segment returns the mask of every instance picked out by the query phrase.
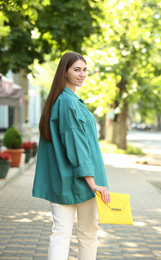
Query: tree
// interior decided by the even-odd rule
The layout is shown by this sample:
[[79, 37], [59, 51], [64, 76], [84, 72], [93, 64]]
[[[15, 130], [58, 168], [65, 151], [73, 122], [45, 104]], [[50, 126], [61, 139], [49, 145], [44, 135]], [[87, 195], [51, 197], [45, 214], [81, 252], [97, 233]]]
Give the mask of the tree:
[[[144, 104], [148, 102], [156, 103], [159, 108], [160, 104], [158, 101], [158, 92], [160, 88], [158, 77], [161, 71], [160, 59], [161, 51], [161, 44], [160, 40], [161, 34], [160, 28], [161, 24], [161, 20], [159, 18], [161, 15], [161, 4], [159, 0], [152, 1], [150, 0], [146, 2], [142, 0], [124, 1], [112, 0], [104, 2], [104, 7], [101, 9], [105, 10], [106, 16], [105, 20], [101, 23], [103, 34], [103, 39], [102, 36], [96, 38], [95, 40], [93, 36], [93, 40], [100, 50], [100, 60], [95, 62], [95, 73], [99, 73], [101, 77], [101, 81], [105, 82], [110, 77], [115, 84], [115, 94], [114, 107], [115, 113], [114, 124], [117, 128], [117, 138], [116, 142], [119, 148], [126, 149], [126, 123], [128, 108], [130, 104], [136, 102], [140, 99], [144, 100]], [[154, 91], [157, 85], [157, 93]]]
[[13, 72], [17, 72], [21, 69], [28, 71], [28, 65], [32, 63], [35, 58], [36, 58], [42, 61], [41, 51], [37, 51], [38, 46], [34, 40], [32, 40], [32, 32], [34, 29], [34, 25], [36, 18], [38, 9], [41, 8], [37, 1], [25, 1], [27, 0], [17, 1], [8, 0], [6, 1], [1, 1], [0, 7], [2, 15], [6, 18], [3, 23], [3, 28], [9, 27], [10, 31], [7, 35], [1, 37], [0, 46], [0, 66], [2, 74], [6, 74], [9, 69], [12, 69]]
[[[110, 24], [109, 30], [111, 29], [109, 36], [112, 40], [111, 42], [114, 46], [114, 52], [117, 53], [118, 63], [112, 66], [111, 67], [115, 74], [120, 76], [120, 79], [117, 84], [117, 87], [119, 91], [115, 103], [115, 107], [118, 111], [116, 118], [118, 135], [116, 141], [119, 148], [126, 149], [126, 126], [127, 110], [130, 103], [146, 97], [146, 102], [152, 102], [151, 96], [154, 90], [154, 84], [152, 84], [152, 80], [160, 75], [161, 67], [158, 59], [156, 59], [156, 53], [160, 57], [161, 51], [159, 28], [161, 24], [159, 18], [161, 14], [159, 1], [149, 1], [136, 1], [119, 4], [119, 2], [114, 6], [117, 7], [115, 13], [114, 17], [115, 26], [112, 31], [112, 24]], [[120, 8], [123, 16], [123, 18], [120, 17]], [[113, 36], [117, 33], [117, 37]]]
[[28, 72], [32, 70], [30, 66], [36, 58], [41, 64], [45, 59], [45, 54], [53, 54], [53, 58], [61, 55], [61, 52], [69, 49], [82, 52], [81, 47], [85, 37], [87, 37], [99, 30], [99, 27], [95, 17], [97, 13], [101, 12], [97, 5], [97, 1], [88, 0], [88, 1], [83, 0], [79, 1], [79, 5], [76, 5], [74, 0], [68, 0], [70, 1], [62, 0], [58, 1], [54, 0], [49, 1], [49, 0], [4, 0], [0, 2], [1, 13], [3, 16], [3, 20], [1, 21], [3, 30], [10, 29], [10, 33], [6, 34], [0, 34], [0, 64], [1, 72], [5, 75], [10, 68], [13, 72], [17, 72], [21, 69], [24, 69]]

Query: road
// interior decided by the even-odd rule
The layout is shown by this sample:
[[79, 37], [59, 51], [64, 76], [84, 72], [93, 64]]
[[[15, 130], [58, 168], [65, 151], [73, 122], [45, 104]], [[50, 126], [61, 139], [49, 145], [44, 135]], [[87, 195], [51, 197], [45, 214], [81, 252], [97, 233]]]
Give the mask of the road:
[[129, 143], [141, 148], [145, 153], [156, 154], [161, 154], [161, 132], [139, 131], [133, 130], [129, 130], [127, 135], [127, 139], [128, 143]]

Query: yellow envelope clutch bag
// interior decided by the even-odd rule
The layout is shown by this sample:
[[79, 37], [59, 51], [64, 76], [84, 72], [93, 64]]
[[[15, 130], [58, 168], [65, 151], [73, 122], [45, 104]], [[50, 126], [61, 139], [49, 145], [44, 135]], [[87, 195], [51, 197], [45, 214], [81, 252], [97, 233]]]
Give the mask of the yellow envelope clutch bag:
[[110, 194], [111, 199], [110, 203], [106, 203], [102, 201], [102, 199], [101, 192], [100, 194], [97, 190], [95, 193], [96, 197], [98, 211], [99, 223], [114, 224], [122, 224], [133, 225], [133, 220], [131, 211], [130, 200], [130, 195], [126, 194], [112, 193], [111, 191]]

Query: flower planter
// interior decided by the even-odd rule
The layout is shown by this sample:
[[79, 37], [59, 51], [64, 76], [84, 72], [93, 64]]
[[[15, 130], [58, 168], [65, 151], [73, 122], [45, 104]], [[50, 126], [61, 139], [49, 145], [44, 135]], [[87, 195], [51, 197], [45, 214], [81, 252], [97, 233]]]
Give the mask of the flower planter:
[[33, 145], [32, 156], [33, 157], [35, 157], [37, 153], [38, 148], [37, 145]]
[[19, 167], [21, 158], [21, 155], [24, 151], [24, 149], [9, 149], [5, 150], [5, 152], [10, 154], [12, 159], [11, 166], [12, 167]]
[[32, 149], [25, 149], [25, 153], [24, 151], [25, 155], [25, 163], [28, 163], [32, 155]]
[[25, 163], [28, 163], [32, 155], [33, 147], [32, 143], [29, 141], [27, 142], [22, 143], [22, 146], [20, 146], [24, 149], [25, 157]]
[[3, 178], [5, 178], [7, 174], [10, 167], [11, 160], [0, 160], [0, 179]]

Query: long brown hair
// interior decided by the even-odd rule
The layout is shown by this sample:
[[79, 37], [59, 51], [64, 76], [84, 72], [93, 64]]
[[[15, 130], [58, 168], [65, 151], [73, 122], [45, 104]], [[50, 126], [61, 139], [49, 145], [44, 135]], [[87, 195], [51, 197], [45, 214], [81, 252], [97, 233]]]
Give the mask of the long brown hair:
[[79, 53], [73, 52], [66, 52], [62, 57], [59, 62], [55, 76], [49, 93], [44, 105], [41, 116], [39, 126], [40, 135], [45, 141], [50, 142], [51, 142], [52, 138], [51, 140], [50, 121], [50, 119], [52, 107], [54, 103], [58, 97], [63, 91], [65, 87], [66, 81], [66, 73], [68, 70], [72, 65], [72, 64], [78, 60], [81, 60], [85, 62], [86, 64], [86, 61], [83, 56], [82, 57]]

